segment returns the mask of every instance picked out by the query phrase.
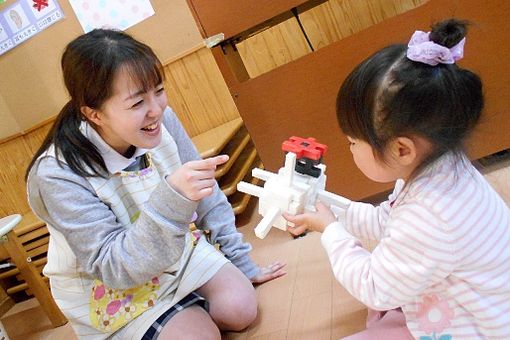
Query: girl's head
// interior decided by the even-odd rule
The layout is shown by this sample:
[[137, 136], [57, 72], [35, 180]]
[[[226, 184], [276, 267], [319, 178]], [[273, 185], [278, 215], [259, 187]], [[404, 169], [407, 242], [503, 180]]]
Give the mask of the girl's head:
[[[455, 63], [438, 63], [434, 66], [422, 61], [414, 61], [408, 58], [408, 47], [404, 45], [392, 45], [379, 51], [356, 67], [342, 84], [337, 99], [337, 116], [342, 130], [348, 137], [355, 160], [359, 168], [371, 179], [382, 182], [391, 181], [399, 177], [409, 178], [415, 176], [426, 166], [447, 152], [452, 152], [460, 156], [463, 151], [463, 143], [478, 121], [483, 107], [482, 85], [478, 76], [467, 70], [459, 68]], [[463, 41], [466, 31], [466, 23], [452, 19], [434, 25], [429, 36], [430, 41], [438, 45], [451, 49]], [[372, 159], [366, 154], [368, 149], [372, 155]]]
[[79, 130], [82, 121], [87, 120], [107, 143], [119, 153], [129, 156], [135, 147], [151, 148], [159, 144], [161, 133], [160, 125], [164, 108], [168, 105], [163, 86], [163, 74], [162, 65], [150, 47], [134, 39], [127, 34], [116, 30], [96, 29], [88, 33], [80, 36], [68, 44], [63, 54], [61, 62], [65, 85], [71, 98], [59, 114], [52, 129], [31, 164], [29, 170], [37, 157], [53, 143], [71, 169], [81, 175], [102, 175], [106, 170], [104, 162], [98, 151]]

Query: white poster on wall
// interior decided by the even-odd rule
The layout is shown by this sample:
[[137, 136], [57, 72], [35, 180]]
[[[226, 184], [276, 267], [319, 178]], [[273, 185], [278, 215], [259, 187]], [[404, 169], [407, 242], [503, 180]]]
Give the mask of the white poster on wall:
[[124, 30], [142, 21], [151, 16], [155, 13], [153, 8], [149, 0], [71, 0], [69, 1], [85, 34], [95, 28], [115, 28], [120, 30]]

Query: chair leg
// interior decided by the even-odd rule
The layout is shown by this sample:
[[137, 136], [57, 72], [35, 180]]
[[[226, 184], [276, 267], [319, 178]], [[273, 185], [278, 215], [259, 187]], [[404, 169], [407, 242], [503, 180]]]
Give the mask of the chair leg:
[[36, 268], [32, 263], [27, 254], [20, 241], [13, 231], [10, 231], [7, 235], [7, 240], [3, 245], [24, 279], [31, 290], [54, 327], [62, 326], [68, 322], [55, 302], [48, 288]]

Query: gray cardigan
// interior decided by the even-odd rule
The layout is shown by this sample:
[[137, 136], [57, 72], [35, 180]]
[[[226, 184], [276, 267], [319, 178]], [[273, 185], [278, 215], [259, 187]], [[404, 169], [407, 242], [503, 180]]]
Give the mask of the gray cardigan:
[[[155, 189], [134, 225], [130, 228], [123, 227], [106, 204], [100, 201], [90, 183], [84, 178], [76, 174], [64, 163], [61, 168], [54, 157], [45, 157], [39, 159], [31, 169], [27, 186], [30, 204], [35, 213], [47, 223], [63, 234], [75, 255], [81, 270], [90, 276], [99, 279], [112, 288], [126, 288], [138, 285], [161, 273], [179, 260], [183, 247], [184, 237], [191, 217], [196, 210], [198, 218], [195, 222], [198, 228], [210, 230], [213, 243], [217, 242], [225, 256], [249, 278], [253, 277], [260, 271], [248, 254], [251, 249], [250, 245], [242, 242], [242, 235], [236, 230], [234, 216], [230, 205], [216, 183], [213, 195], [196, 202], [191, 201], [177, 193], [164, 181]], [[183, 163], [200, 158], [196, 149], [173, 111], [167, 107], [163, 123], [177, 144], [180, 159]]]

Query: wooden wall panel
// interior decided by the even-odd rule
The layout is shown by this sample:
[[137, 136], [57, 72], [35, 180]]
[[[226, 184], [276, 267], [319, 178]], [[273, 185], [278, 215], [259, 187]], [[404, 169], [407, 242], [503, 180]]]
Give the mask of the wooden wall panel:
[[270, 70], [294, 60], [311, 52], [311, 50], [304, 37], [295, 18], [292, 18], [266, 30], [237, 44], [237, 47], [243, 61], [250, 77], [253, 78]]
[[313, 45], [316, 50], [360, 31], [389, 18], [412, 9], [426, 2], [426, 0], [330, 0], [327, 2], [301, 14], [301, 19], [304, 27]]
[[27, 213], [29, 209], [26, 198], [24, 175], [26, 169], [30, 161], [32, 153], [23, 136], [20, 136], [0, 144], [0, 160], [2, 164], [2, 169], [0, 175], [0, 218], [14, 213]]
[[24, 139], [31, 153], [34, 154], [38, 150], [52, 126], [54, 120], [52, 120], [35, 129], [24, 135]]
[[4, 165], [0, 174], [0, 217], [16, 213], [25, 214], [30, 210], [26, 198], [25, 179], [24, 181], [25, 172], [33, 156], [42, 143], [53, 122], [53, 119], [32, 130], [15, 138], [9, 139], [0, 143], [0, 160]]
[[203, 48], [165, 66], [166, 86], [169, 102], [183, 124], [188, 133], [192, 137], [239, 117], [239, 114], [221, 74], [213, 58], [210, 49]]
[[[363, 30], [386, 19], [407, 11], [427, 2], [427, 0], [330, 0], [298, 15], [314, 49], [317, 50], [341, 39]], [[250, 77], [253, 78], [312, 52], [295, 18], [292, 18], [240, 42], [236, 45]]]

